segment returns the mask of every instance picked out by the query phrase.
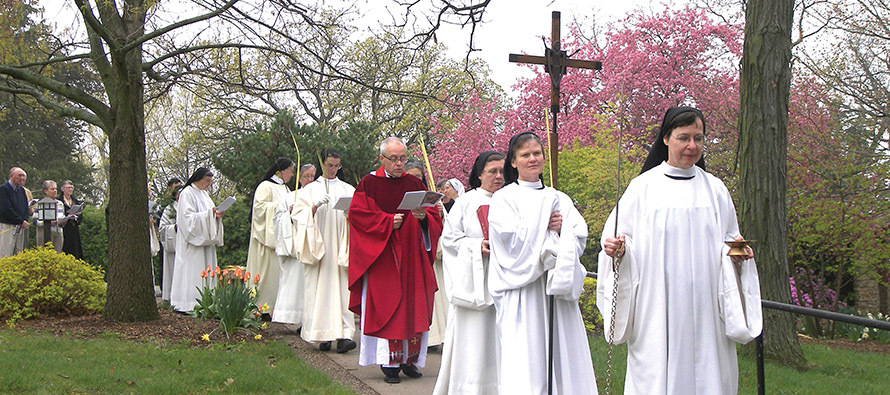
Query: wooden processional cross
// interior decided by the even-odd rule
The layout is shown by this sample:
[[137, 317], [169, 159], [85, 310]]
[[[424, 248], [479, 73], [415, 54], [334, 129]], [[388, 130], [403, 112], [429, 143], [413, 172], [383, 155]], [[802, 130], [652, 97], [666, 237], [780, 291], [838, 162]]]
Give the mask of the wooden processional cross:
[[509, 61], [515, 63], [538, 64], [545, 66], [545, 72], [550, 75], [551, 85], [550, 112], [552, 124], [551, 131], [548, 137], [550, 149], [551, 173], [552, 187], [557, 188], [558, 141], [557, 118], [559, 110], [560, 84], [562, 76], [566, 74], [567, 67], [596, 70], [601, 70], [603, 64], [599, 61], [593, 61], [570, 59], [565, 51], [561, 50], [560, 27], [560, 11], [552, 11], [551, 37], [552, 43], [550, 48], [545, 48], [545, 56], [540, 56], [509, 54]]
[[[559, 111], [560, 85], [561, 79], [568, 67], [596, 70], [601, 70], [603, 64], [599, 61], [591, 61], [570, 59], [565, 51], [561, 50], [560, 27], [560, 12], [552, 11], [551, 36], [552, 43], [550, 48], [545, 48], [545, 56], [539, 56], [509, 54], [509, 61], [515, 63], [540, 64], [545, 66], [545, 71], [550, 75], [551, 85], [550, 112], [552, 126], [548, 138], [550, 149], [551, 186], [557, 189], [558, 157], [558, 140], [557, 117]], [[554, 298], [551, 294], [549, 298], [549, 312], [548, 367], [548, 394], [553, 394], [553, 362], [554, 346], [553, 342], [554, 324]]]

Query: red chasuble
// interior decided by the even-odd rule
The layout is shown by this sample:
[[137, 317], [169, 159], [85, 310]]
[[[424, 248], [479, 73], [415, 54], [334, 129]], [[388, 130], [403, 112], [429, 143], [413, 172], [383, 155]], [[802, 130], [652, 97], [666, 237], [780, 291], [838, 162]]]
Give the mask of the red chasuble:
[[[368, 277], [363, 334], [386, 339], [407, 339], [415, 337], [418, 333], [428, 331], [432, 317], [434, 294], [438, 289], [432, 265], [443, 224], [436, 207], [428, 207], [426, 221], [432, 249], [425, 251], [421, 223], [408, 210], [396, 210], [406, 192], [427, 189], [419, 179], [407, 174], [397, 178], [386, 178], [381, 166], [374, 174], [366, 175], [357, 186], [348, 214], [348, 221], [350, 226], [349, 283], [350, 296], [349, 309], [357, 314], [361, 314], [363, 275]], [[404, 221], [399, 229], [393, 229], [393, 216], [398, 213], [404, 214]]]

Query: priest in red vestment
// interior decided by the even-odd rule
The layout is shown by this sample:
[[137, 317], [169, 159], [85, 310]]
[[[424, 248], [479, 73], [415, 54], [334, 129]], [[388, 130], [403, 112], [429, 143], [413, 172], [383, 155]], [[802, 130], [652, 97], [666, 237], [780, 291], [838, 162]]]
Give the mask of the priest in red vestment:
[[418, 178], [404, 172], [404, 166], [407, 159], [407, 146], [399, 139], [391, 136], [381, 143], [380, 157], [381, 167], [361, 180], [356, 189], [348, 213], [350, 232], [349, 272], [350, 310], [361, 316], [360, 366], [381, 365], [387, 383], [399, 383], [399, 371], [414, 379], [423, 375], [417, 368], [425, 365], [429, 327], [431, 322], [434, 296], [437, 286], [432, 264], [443, 223], [436, 207], [397, 210], [405, 192], [427, 190]]

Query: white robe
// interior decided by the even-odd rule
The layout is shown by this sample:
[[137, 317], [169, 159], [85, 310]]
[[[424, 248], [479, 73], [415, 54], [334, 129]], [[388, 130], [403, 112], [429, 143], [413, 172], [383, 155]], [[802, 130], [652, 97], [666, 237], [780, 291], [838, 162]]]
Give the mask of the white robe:
[[[359, 366], [380, 365], [384, 367], [397, 368], [400, 364], [390, 364], [390, 354], [389, 339], [370, 336], [364, 334], [364, 322], [367, 292], [367, 274], [362, 278], [362, 301], [361, 305], [362, 313], [360, 317], [361, 330], [360, 334], [359, 351]], [[425, 331], [420, 334], [420, 345], [418, 358], [414, 365], [419, 368], [424, 368], [427, 357], [427, 351], [429, 339], [429, 332]], [[409, 350], [409, 340], [403, 340], [401, 350]], [[401, 363], [407, 363], [409, 356], [407, 352], [403, 352]]]
[[171, 205], [164, 212], [160, 220], [158, 230], [160, 241], [164, 248], [163, 265], [162, 292], [162, 299], [170, 302], [173, 275], [174, 271], [175, 257], [176, 232], [175, 213], [178, 212], [178, 201], [173, 201]]
[[183, 312], [191, 311], [197, 303], [196, 300], [199, 296], [199, 289], [203, 289], [204, 283], [200, 273], [209, 266], [212, 270], [217, 267], [216, 246], [223, 246], [223, 228], [222, 219], [216, 217], [212, 210], [215, 206], [207, 191], [198, 189], [192, 184], [180, 191], [179, 207], [176, 217], [176, 223], [178, 230], [176, 235], [175, 258], [173, 280], [171, 288], [171, 305], [175, 310]]
[[[761, 332], [762, 322], [759, 282], [754, 260], [741, 262], [740, 280], [745, 309], [741, 298], [735, 271], [724, 242], [739, 235], [735, 209], [727, 189], [719, 179], [695, 166], [689, 169], [674, 168], [663, 163], [632, 180], [619, 203], [618, 234], [626, 237], [626, 251], [619, 269], [619, 288], [615, 321], [614, 344], [628, 342], [627, 371], [624, 394], [736, 394], [739, 381], [735, 342], [747, 343]], [[611, 259], [602, 252], [599, 258], [597, 304], [603, 316], [608, 340], [610, 327], [614, 281]], [[613, 235], [615, 215], [614, 209], [604, 228], [602, 240]], [[669, 178], [666, 174], [682, 177], [695, 176], [685, 180]]]
[[257, 289], [257, 303], [260, 307], [268, 303], [270, 314], [274, 313], [276, 300], [278, 295], [280, 276], [280, 266], [278, 257], [275, 252], [277, 241], [274, 226], [274, 217], [279, 204], [290, 191], [286, 185], [271, 181], [265, 179], [257, 188], [254, 195], [249, 246], [246, 269], [253, 277], [260, 275], [260, 282], [256, 285], [249, 281], [250, 286]]
[[[578, 304], [586, 272], [579, 259], [585, 248], [588, 226], [567, 195], [548, 187], [541, 189], [541, 182], [530, 183], [520, 182], [508, 185], [493, 194], [489, 216], [491, 249], [488, 284], [493, 297], [497, 313], [497, 328], [500, 347], [500, 392], [507, 394], [542, 394], [547, 392], [548, 372], [548, 295], [555, 295], [554, 358], [553, 394], [596, 394], [597, 390], [586, 333]], [[547, 229], [552, 211], [559, 211], [563, 219], [560, 234]]]
[[476, 212], [479, 207], [490, 203], [492, 193], [478, 188], [462, 195], [452, 207], [446, 218], [440, 244], [443, 256], [444, 282], [440, 283], [440, 290], [447, 296], [450, 308], [440, 368], [433, 394], [498, 394], [498, 374], [496, 312], [487, 285], [488, 256], [482, 255], [483, 232]]
[[[429, 332], [429, 346], [435, 346], [443, 343], [446, 335], [447, 325], [450, 307], [448, 301], [445, 291], [441, 285], [445, 281], [443, 265], [443, 256], [441, 238], [437, 250], [436, 258], [433, 263], [433, 267], [439, 289], [434, 293], [433, 314]], [[446, 220], [449, 213], [447, 211], [442, 221]], [[459, 201], [456, 198], [455, 202]]]
[[[304, 340], [312, 342], [323, 342], [353, 337], [355, 330], [355, 316], [348, 308], [349, 299], [348, 280], [349, 245], [349, 226], [346, 220], [346, 212], [333, 208], [339, 197], [353, 195], [356, 188], [338, 179], [329, 180], [322, 177], [301, 189], [298, 201], [293, 210], [299, 215], [303, 211], [315, 232], [303, 232], [304, 237], [312, 237], [323, 242], [323, 254], [319, 260], [311, 251], [300, 248], [300, 255], [305, 275], [304, 321], [301, 336]], [[326, 195], [331, 195], [330, 201], [318, 207], [314, 215], [312, 213], [312, 204]], [[296, 242], [298, 247], [312, 246], [311, 240], [300, 241]]]
[[[277, 242], [275, 252], [279, 260], [279, 270], [280, 274], [277, 297], [275, 303], [276, 309], [272, 314], [272, 321], [302, 326], [304, 313], [304, 270], [300, 254], [302, 246], [297, 246], [298, 240], [302, 242], [307, 238], [303, 233], [307, 232], [315, 232], [307, 226], [309, 218], [303, 213], [291, 212], [291, 208], [295, 203], [295, 196], [303, 193], [301, 188], [296, 193], [292, 192], [285, 195], [278, 205], [274, 219], [274, 225]], [[305, 248], [319, 258], [323, 252], [320, 241], [313, 242], [309, 237], [311, 248]]]

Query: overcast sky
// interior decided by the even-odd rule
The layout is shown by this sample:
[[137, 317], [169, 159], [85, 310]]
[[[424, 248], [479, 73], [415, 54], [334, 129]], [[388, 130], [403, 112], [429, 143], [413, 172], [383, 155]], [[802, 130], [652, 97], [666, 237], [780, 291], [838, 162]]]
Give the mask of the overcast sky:
[[[663, 1], [641, 0], [619, 0], [603, 1], [581, 0], [516, 0], [493, 0], [487, 10], [484, 17], [485, 23], [476, 29], [474, 46], [481, 50], [471, 55], [487, 61], [492, 70], [492, 78], [509, 92], [517, 78], [531, 76], [532, 72], [527, 68], [508, 61], [508, 54], [513, 53], [527, 53], [531, 55], [543, 55], [544, 45], [541, 36], [550, 36], [552, 11], [561, 11], [561, 30], [564, 39], [567, 35], [569, 24], [576, 19], [589, 26], [595, 14], [599, 22], [614, 21], [623, 17], [630, 11], [638, 7], [649, 7], [651, 3], [658, 5]], [[468, 46], [468, 32], [452, 27], [444, 29], [438, 36], [439, 42], [448, 45], [451, 56], [461, 60], [465, 57]]]
[[[561, 29], [565, 38], [570, 23], [576, 19], [589, 26], [594, 15], [599, 23], [614, 21], [621, 18], [635, 8], [661, 7], [661, 3], [669, 3], [678, 8], [689, 0], [613, 0], [607, 1], [585, 0], [492, 0], [484, 15], [484, 23], [477, 27], [474, 46], [481, 50], [473, 53], [473, 57], [485, 60], [492, 69], [492, 78], [508, 92], [518, 78], [531, 75], [531, 70], [508, 61], [508, 54], [513, 53], [527, 53], [533, 55], [543, 55], [544, 45], [540, 37], [550, 35], [551, 11], [561, 11]], [[59, 27], [76, 26], [73, 0], [39, 0], [45, 10], [45, 18]], [[448, 46], [450, 56], [459, 60], [464, 60], [468, 46], [469, 29], [462, 30], [455, 26], [444, 26], [437, 34], [438, 41]], [[367, 10], [363, 21], [369, 26], [376, 26], [379, 19], [386, 19], [385, 7], [393, 7], [394, 2], [390, 0], [327, 0], [326, 2], [355, 4], [360, 10]], [[375, 15], [375, 10], [379, 10], [379, 15]]]

